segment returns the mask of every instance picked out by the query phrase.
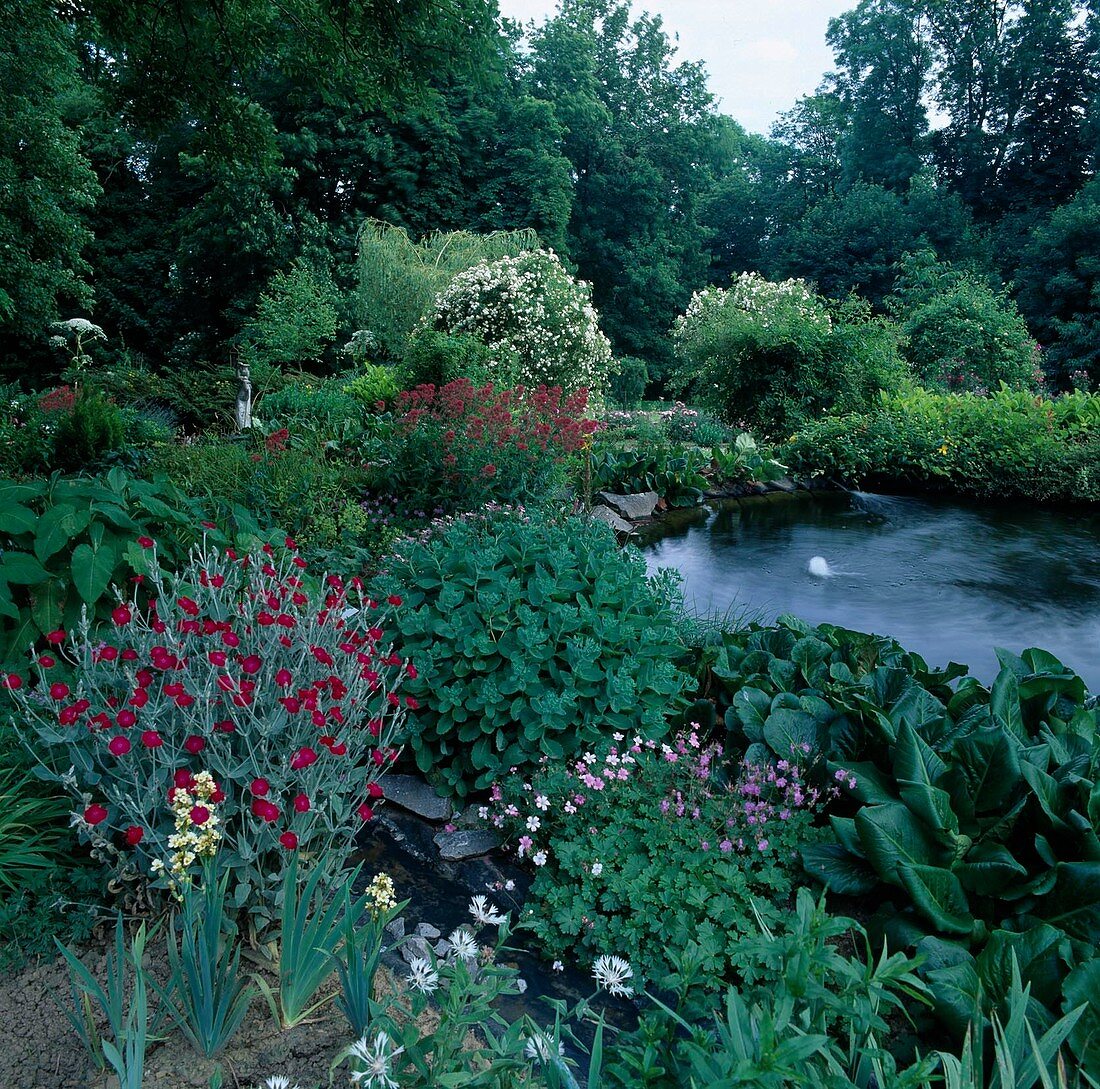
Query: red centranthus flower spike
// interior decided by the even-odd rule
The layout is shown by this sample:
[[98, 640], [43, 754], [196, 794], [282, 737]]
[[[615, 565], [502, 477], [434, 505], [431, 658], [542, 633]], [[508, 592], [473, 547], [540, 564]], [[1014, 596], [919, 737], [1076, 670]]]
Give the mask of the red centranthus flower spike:
[[287, 831], [280, 835], [279, 840], [282, 846], [288, 850], [292, 850], [298, 848], [298, 837], [293, 831]]
[[293, 800], [293, 806], [296, 812], [303, 813], [310, 811], [310, 801], [307, 795], [303, 794], [297, 794]]
[[108, 745], [109, 750], [114, 756], [119, 757], [125, 755], [131, 751], [131, 742], [124, 736], [119, 735], [112, 738]]
[[144, 837], [144, 829], [139, 826], [131, 825], [126, 830], [124, 836], [126, 843], [130, 846], [138, 846]]
[[161, 747], [164, 743], [162, 738], [158, 732], [153, 730], [146, 730], [141, 735], [141, 739], [142, 743], [146, 748], [153, 749]]

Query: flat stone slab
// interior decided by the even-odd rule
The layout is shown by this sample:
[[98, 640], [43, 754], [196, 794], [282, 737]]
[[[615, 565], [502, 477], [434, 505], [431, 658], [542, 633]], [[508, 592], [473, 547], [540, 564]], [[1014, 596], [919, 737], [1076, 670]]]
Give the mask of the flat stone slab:
[[616, 533], [629, 534], [634, 531], [633, 525], [626, 521], [607, 506], [600, 505], [593, 508], [592, 513], [593, 519], [605, 522], [613, 528]]
[[647, 492], [624, 495], [606, 492], [597, 492], [597, 498], [625, 519], [632, 520], [639, 520], [651, 517], [656, 509], [659, 499], [658, 494], [652, 490]]
[[383, 780], [385, 795], [390, 802], [427, 820], [436, 821], [445, 821], [450, 819], [454, 811], [451, 799], [439, 797], [429, 785], [415, 776], [400, 774], [387, 774]]
[[780, 491], [790, 493], [798, 490], [797, 486], [789, 477], [781, 477], [767, 483], [770, 491]]
[[481, 856], [500, 846], [500, 839], [495, 833], [482, 829], [475, 829], [438, 833], [433, 839], [439, 850], [442, 858], [449, 861], [456, 861]]

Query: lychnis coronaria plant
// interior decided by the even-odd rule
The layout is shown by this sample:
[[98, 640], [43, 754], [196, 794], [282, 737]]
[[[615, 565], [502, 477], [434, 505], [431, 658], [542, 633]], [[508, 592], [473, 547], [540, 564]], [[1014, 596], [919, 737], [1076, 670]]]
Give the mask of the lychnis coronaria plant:
[[[298, 854], [301, 865], [341, 859], [361, 824], [371, 820], [383, 792], [378, 780], [396, 753], [395, 738], [406, 709], [416, 702], [400, 694], [401, 682], [417, 672], [391, 652], [357, 580], [310, 576], [291, 539], [279, 554], [269, 545], [252, 556], [201, 546], [178, 575], [160, 571], [153, 540], [141, 538], [151, 563], [144, 584], [148, 605], [119, 597], [111, 631], [53, 632], [50, 653], [32, 655], [33, 684], [14, 673], [2, 679], [23, 712], [18, 727], [45, 774], [64, 784], [77, 800], [72, 825], [122, 880], [147, 878], [153, 886], [175, 891], [199, 874], [207, 858], [230, 875], [230, 893], [238, 908], [267, 915], [290, 855]], [[71, 685], [60, 677], [57, 658], [74, 666]]]

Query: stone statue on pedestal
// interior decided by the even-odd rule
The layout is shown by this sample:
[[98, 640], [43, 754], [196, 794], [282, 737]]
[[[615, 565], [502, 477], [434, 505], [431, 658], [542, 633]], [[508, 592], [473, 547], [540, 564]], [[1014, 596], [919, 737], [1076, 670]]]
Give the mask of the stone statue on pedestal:
[[236, 370], [239, 387], [236, 402], [236, 422], [239, 431], [243, 431], [252, 427], [252, 386], [250, 378], [250, 369], [247, 363], [238, 362]]

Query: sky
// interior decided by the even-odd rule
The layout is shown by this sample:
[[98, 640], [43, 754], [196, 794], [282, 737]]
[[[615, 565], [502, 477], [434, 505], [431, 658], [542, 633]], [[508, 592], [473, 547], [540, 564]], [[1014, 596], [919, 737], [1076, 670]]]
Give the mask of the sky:
[[[778, 114], [790, 108], [801, 95], [813, 92], [832, 65], [832, 54], [824, 39], [829, 19], [856, 6], [857, 0], [633, 0], [634, 12], [662, 16], [666, 32], [677, 42], [679, 60], [703, 61], [708, 72], [710, 88], [719, 100], [719, 110], [730, 115], [751, 132], [766, 134]], [[502, 14], [523, 23], [533, 19], [540, 23], [557, 9], [556, 0], [498, 0]]]

